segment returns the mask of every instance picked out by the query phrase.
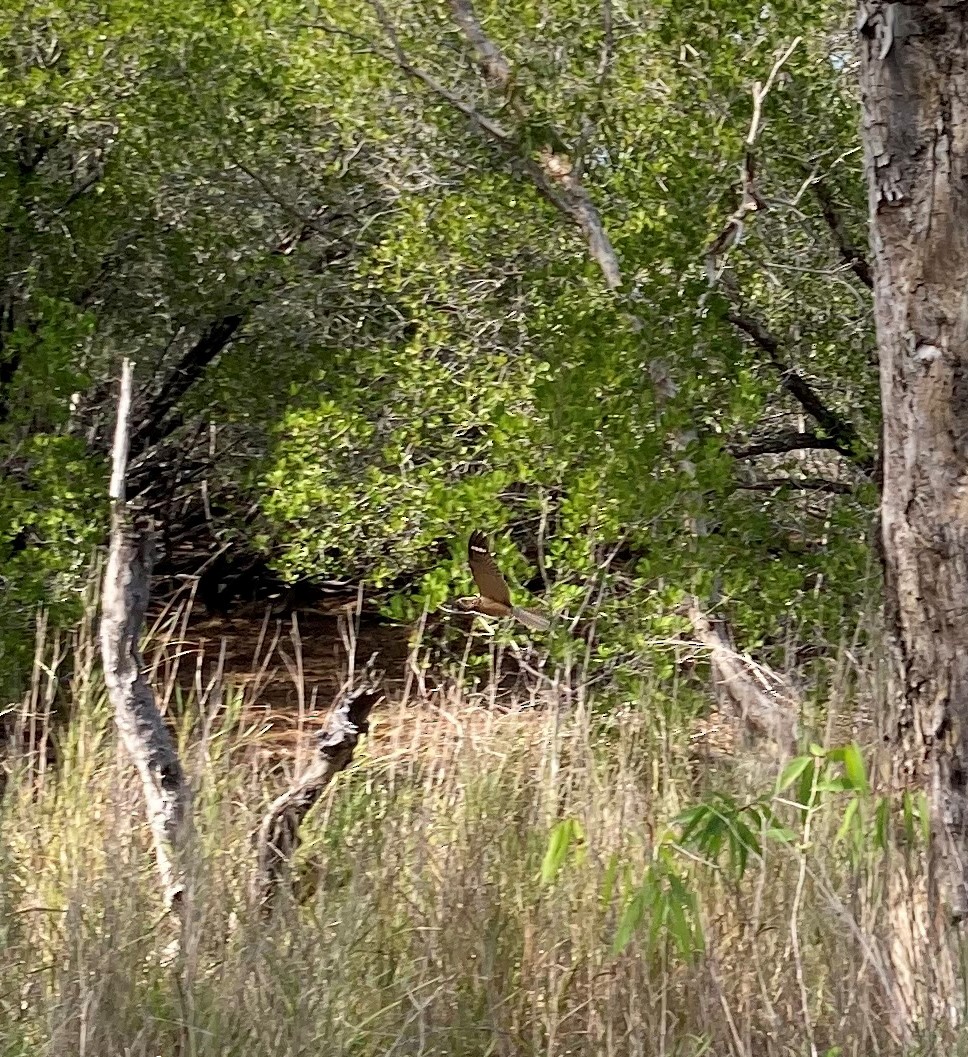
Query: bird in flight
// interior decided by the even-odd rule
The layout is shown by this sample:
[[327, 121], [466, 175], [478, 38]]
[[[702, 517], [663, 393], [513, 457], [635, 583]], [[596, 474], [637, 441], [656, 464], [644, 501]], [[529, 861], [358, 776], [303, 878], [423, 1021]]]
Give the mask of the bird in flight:
[[540, 631], [548, 630], [551, 626], [551, 621], [540, 613], [513, 606], [508, 585], [489, 550], [486, 537], [482, 531], [474, 531], [470, 536], [468, 548], [468, 559], [472, 575], [479, 592], [477, 596], [458, 599], [453, 604], [460, 610], [495, 617], [513, 617], [530, 629]]

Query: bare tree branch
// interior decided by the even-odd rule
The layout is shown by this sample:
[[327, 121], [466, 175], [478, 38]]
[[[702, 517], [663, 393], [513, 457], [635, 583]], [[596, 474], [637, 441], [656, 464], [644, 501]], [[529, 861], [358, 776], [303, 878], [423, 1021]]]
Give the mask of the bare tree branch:
[[740, 173], [741, 198], [740, 203], [708, 246], [706, 252], [706, 272], [711, 287], [721, 276], [725, 264], [720, 265], [720, 261], [728, 251], [742, 241], [745, 231], [747, 215], [766, 207], [756, 188], [756, 167], [754, 150], [760, 131], [762, 120], [762, 106], [780, 71], [802, 39], [797, 37], [776, 60], [765, 83], [755, 82], [752, 90], [753, 112], [745, 143], [746, 149]]
[[856, 428], [826, 405], [808, 381], [783, 362], [780, 352], [780, 341], [757, 318], [731, 309], [724, 317], [746, 335], [767, 355], [769, 364], [779, 373], [781, 385], [811, 416], [835, 443], [834, 449], [848, 457], [866, 471], [872, 468], [871, 460], [857, 456], [855, 448], [859, 440]]
[[455, 21], [476, 54], [478, 64], [489, 83], [507, 91], [511, 78], [511, 67], [500, 48], [488, 37], [477, 17], [472, 5], [466, 0], [451, 0], [451, 8]]
[[[609, 288], [617, 289], [623, 282], [619, 261], [597, 209], [587, 192], [572, 160], [562, 148], [563, 138], [554, 129], [550, 129], [549, 143], [539, 150], [536, 157], [529, 156], [522, 148], [516, 133], [484, 114], [422, 69], [410, 62], [388, 13], [380, 0], [370, 0], [391, 45], [393, 62], [408, 76], [419, 81], [469, 119], [474, 126], [482, 130], [528, 178], [541, 195], [581, 230], [590, 255], [601, 271]], [[473, 50], [478, 68], [490, 84], [510, 93], [513, 77], [510, 65], [498, 46], [487, 36], [469, 0], [454, 0], [451, 5], [455, 20]], [[519, 101], [515, 100], [513, 110], [524, 120], [526, 116]]]
[[[264, 298], [263, 290], [270, 276], [268, 271], [251, 278], [239, 291], [238, 302], [242, 306], [210, 321], [170, 371], [153, 397], [144, 413], [142, 422], [133, 438], [133, 447], [140, 453], [170, 435], [180, 425], [181, 419], [175, 412], [183, 398], [204, 376], [209, 367], [236, 338], [252, 312]], [[316, 215], [299, 218], [299, 225], [270, 249], [272, 258], [290, 255], [297, 246], [320, 234]], [[338, 254], [325, 256], [327, 261], [335, 259]]]
[[316, 755], [307, 767], [296, 779], [290, 789], [275, 799], [264, 816], [257, 836], [257, 863], [251, 889], [253, 903], [267, 911], [271, 910], [273, 895], [287, 877], [293, 855], [300, 844], [299, 829], [304, 819], [334, 777], [349, 765], [361, 736], [367, 734], [369, 713], [383, 698], [378, 679], [371, 663], [368, 667], [366, 679], [354, 690], [345, 694], [338, 700], [319, 735]]
[[870, 266], [863, 252], [849, 238], [841, 215], [835, 204], [829, 187], [823, 178], [818, 177], [813, 180], [812, 185], [820, 206], [823, 217], [834, 238], [839, 253], [842, 259], [851, 269], [855, 275], [868, 289], [873, 290], [873, 279]]
[[239, 331], [247, 317], [247, 312], [239, 311], [225, 315], [210, 322], [197, 339], [185, 352], [168, 375], [146, 411], [141, 425], [134, 436], [136, 450], [141, 451], [159, 441], [169, 433], [169, 418], [186, 393], [198, 382], [212, 363], [227, 347]]
[[749, 459], [768, 454], [781, 454], [804, 450], [828, 450], [839, 451], [837, 441], [828, 437], [821, 437], [815, 433], [803, 432], [785, 432], [741, 447], [733, 446], [728, 449], [731, 455], [738, 459]]
[[[530, 158], [522, 157], [525, 170], [540, 192], [579, 227], [583, 234], [591, 256], [598, 265], [610, 289], [615, 289], [622, 285], [621, 268], [598, 211], [588, 194], [571, 158], [558, 147], [565, 139], [553, 129], [552, 142], [539, 151], [537, 162]], [[450, 6], [457, 24], [472, 47], [479, 67], [487, 80], [508, 92], [511, 86], [512, 73], [510, 65], [500, 48], [488, 37], [470, 0], [451, 0]], [[514, 108], [522, 119], [527, 119], [519, 100]], [[609, 8], [608, 33], [611, 28]]]
[[753, 482], [734, 482], [734, 487], [741, 490], [754, 491], [774, 491], [785, 488], [804, 491], [816, 491], [834, 494], [852, 494], [856, 489], [849, 484], [821, 478], [777, 478]]
[[112, 505], [110, 547], [102, 594], [101, 648], [106, 686], [121, 740], [140, 776], [165, 900], [169, 907], [183, 908], [185, 887], [179, 859], [190, 814], [190, 796], [176, 747], [161, 717], [145, 675], [140, 639], [148, 604], [153, 547], [152, 535], [144, 520], [131, 516], [125, 497], [133, 366], [127, 358], [124, 362], [113, 450], [113, 463], [110, 490]]

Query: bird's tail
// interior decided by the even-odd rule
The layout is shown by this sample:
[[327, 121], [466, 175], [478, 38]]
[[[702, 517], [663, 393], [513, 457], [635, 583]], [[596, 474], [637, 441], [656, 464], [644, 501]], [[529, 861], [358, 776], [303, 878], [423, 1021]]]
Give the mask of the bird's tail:
[[532, 630], [543, 631], [550, 629], [551, 625], [551, 621], [546, 617], [539, 613], [518, 607], [514, 607], [511, 612], [515, 618], [526, 627]]

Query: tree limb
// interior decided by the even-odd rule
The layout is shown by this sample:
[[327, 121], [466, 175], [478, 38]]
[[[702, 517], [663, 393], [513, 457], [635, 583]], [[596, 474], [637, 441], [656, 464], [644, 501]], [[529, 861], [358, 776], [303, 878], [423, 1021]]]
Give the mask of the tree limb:
[[803, 432], [785, 432], [745, 446], [728, 448], [730, 453], [736, 459], [749, 459], [768, 454], [781, 454], [803, 450], [830, 450], [839, 451], [837, 441], [828, 437], [821, 437], [815, 433]]
[[511, 78], [511, 67], [500, 48], [488, 37], [478, 19], [471, 3], [466, 0], [451, 0], [451, 8], [455, 21], [476, 54], [478, 64], [489, 83], [507, 91]]
[[752, 89], [753, 109], [751, 121], [746, 138], [744, 159], [740, 169], [741, 198], [737, 207], [706, 248], [706, 265], [707, 277], [711, 286], [721, 277], [724, 265], [720, 267], [720, 262], [727, 252], [741, 242], [744, 236], [748, 215], [765, 208], [765, 204], [756, 187], [756, 164], [754, 150], [761, 128], [763, 103], [770, 91], [781, 69], [802, 40], [798, 36], [776, 60], [765, 83], [755, 82]]
[[188, 391], [201, 379], [208, 367], [225, 349], [236, 335], [247, 317], [247, 313], [239, 311], [228, 314], [209, 323], [198, 338], [181, 357], [166, 379], [146, 410], [142, 424], [134, 435], [136, 450], [140, 451], [159, 441], [170, 432], [167, 428], [169, 416]]
[[[539, 191], [581, 229], [592, 258], [598, 265], [610, 290], [622, 285], [621, 268], [598, 211], [588, 194], [571, 158], [560, 148], [565, 138], [552, 128], [551, 142], [539, 151], [537, 161], [522, 156], [525, 170]], [[508, 92], [511, 86], [512, 72], [508, 61], [501, 50], [487, 35], [470, 0], [451, 0], [450, 4], [455, 21], [474, 51], [478, 66], [487, 80]], [[528, 118], [519, 101], [515, 108], [521, 118]]]
[[873, 279], [870, 266], [863, 252], [849, 238], [841, 215], [835, 205], [830, 189], [822, 178], [814, 178], [812, 185], [820, 206], [822, 215], [834, 238], [835, 243], [842, 260], [848, 265], [855, 275], [868, 289], [873, 290]]
[[[619, 261], [597, 209], [587, 192], [572, 160], [562, 148], [563, 139], [554, 129], [550, 129], [549, 142], [532, 157], [523, 150], [516, 134], [482, 113], [455, 93], [445, 87], [429, 74], [409, 61], [387, 12], [380, 0], [370, 0], [392, 47], [394, 63], [407, 75], [422, 83], [464, 115], [487, 135], [523, 171], [539, 193], [563, 215], [581, 230], [590, 256], [600, 269], [609, 289], [617, 289], [623, 282]], [[512, 74], [510, 65], [498, 46], [487, 36], [469, 0], [453, 0], [451, 5], [455, 21], [471, 46], [479, 69], [489, 83], [507, 92], [511, 90]], [[518, 100], [512, 108], [524, 120], [527, 116]]]
[[740, 490], [755, 491], [773, 491], [786, 488], [795, 490], [824, 492], [832, 494], [852, 494], [855, 489], [849, 484], [821, 478], [778, 478], [753, 482], [734, 482], [734, 487]]
[[738, 652], [732, 644], [728, 626], [723, 620], [714, 620], [703, 611], [697, 599], [692, 599], [686, 609], [697, 639], [709, 652], [709, 661], [714, 685], [725, 712], [730, 713], [749, 731], [770, 741], [782, 755], [791, 756], [797, 752], [798, 729], [797, 721], [802, 705], [799, 694], [786, 677]]
[[859, 457], [855, 450], [859, 440], [856, 428], [826, 405], [808, 381], [783, 362], [780, 352], [780, 341], [757, 318], [730, 309], [724, 317], [746, 335], [767, 355], [769, 364], [779, 373], [781, 385], [814, 419], [835, 444], [833, 449], [848, 457], [864, 470], [869, 471], [872, 467], [871, 459]]

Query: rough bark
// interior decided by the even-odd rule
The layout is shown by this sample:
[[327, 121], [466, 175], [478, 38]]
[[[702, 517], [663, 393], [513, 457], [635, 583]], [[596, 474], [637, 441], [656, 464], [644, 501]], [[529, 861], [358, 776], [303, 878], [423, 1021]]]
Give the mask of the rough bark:
[[114, 443], [110, 493], [112, 504], [110, 546], [102, 593], [101, 646], [106, 686], [122, 744], [140, 775], [166, 905], [181, 905], [184, 889], [179, 853], [189, 812], [187, 787], [177, 750], [157, 708], [152, 690], [144, 675], [144, 663], [139, 644], [148, 604], [153, 544], [149, 527], [128, 509], [125, 499], [125, 480], [128, 445], [132, 379], [132, 364], [125, 360]]
[[[884, 424], [882, 535], [893, 673], [891, 725], [895, 781], [924, 787], [931, 803], [932, 836], [926, 900], [903, 930], [920, 942], [921, 965], [900, 982], [908, 1002], [918, 1006], [917, 988], [937, 1013], [953, 1001], [953, 980], [938, 972], [949, 924], [968, 915], [968, 498], [968, 55], [968, 5], [942, 0], [904, 3], [863, 0], [858, 5], [864, 138], [869, 197], [875, 305]], [[907, 951], [913, 963], [919, 951]]]
[[365, 679], [357, 688], [338, 699], [318, 737], [317, 750], [313, 758], [289, 789], [274, 800], [264, 816], [257, 835], [257, 861], [251, 892], [253, 903], [266, 911], [272, 910], [273, 897], [288, 876], [292, 858], [300, 843], [299, 827], [333, 778], [350, 764], [360, 738], [367, 733], [369, 713], [382, 699], [377, 677], [370, 668]]

